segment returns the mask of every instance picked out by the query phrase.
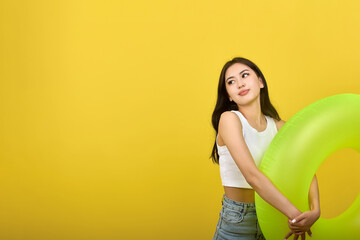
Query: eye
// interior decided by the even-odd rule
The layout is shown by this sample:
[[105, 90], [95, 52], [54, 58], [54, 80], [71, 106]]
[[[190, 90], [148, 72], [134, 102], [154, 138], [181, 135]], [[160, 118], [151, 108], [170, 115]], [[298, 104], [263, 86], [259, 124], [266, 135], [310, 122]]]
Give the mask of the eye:
[[249, 75], [249, 73], [245, 73], [241, 76], [244, 78], [244, 75]]
[[228, 84], [233, 84], [231, 82], [235, 81], [234, 80], [230, 80], [229, 82], [228, 80]]

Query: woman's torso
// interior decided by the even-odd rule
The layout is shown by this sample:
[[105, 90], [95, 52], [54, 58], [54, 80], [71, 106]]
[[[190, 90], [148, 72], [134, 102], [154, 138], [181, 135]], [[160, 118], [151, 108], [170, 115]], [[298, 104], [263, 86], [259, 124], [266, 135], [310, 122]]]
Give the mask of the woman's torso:
[[[225, 195], [229, 198], [236, 201], [248, 203], [252, 203], [255, 202], [255, 191], [252, 189], [234, 187], [222, 186], [224, 187]], [[254, 126], [252, 123], [248, 122], [251, 126], [259, 132], [261, 132], [265, 130], [267, 126], [267, 122], [265, 125], [259, 126]], [[217, 140], [217, 144], [220, 146], [224, 146], [225, 145], [222, 139], [220, 134], [218, 134]], [[283, 123], [274, 119], [276, 126], [276, 127], [278, 131]]]

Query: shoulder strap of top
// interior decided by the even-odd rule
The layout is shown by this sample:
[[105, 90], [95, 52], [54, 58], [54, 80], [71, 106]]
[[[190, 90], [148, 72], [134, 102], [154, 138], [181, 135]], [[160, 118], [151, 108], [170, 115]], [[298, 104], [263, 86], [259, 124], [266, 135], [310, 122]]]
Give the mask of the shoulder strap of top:
[[[237, 114], [243, 126], [244, 127], [248, 128], [252, 128], [249, 124], [245, 117], [241, 114], [242, 113], [236, 110], [230, 110], [233, 112]], [[277, 133], [277, 129], [275, 121], [272, 117], [265, 115], [266, 119], [269, 120], [270, 128], [273, 128]]]
[[244, 124], [244, 120], [246, 123], [246, 120], [242, 114], [238, 111], [234, 110], [231, 110], [231, 112], [234, 112], [239, 118], [242, 124], [243, 126]]
[[276, 123], [274, 119], [272, 117], [264, 115], [266, 116], [266, 117], [269, 121], [270, 127], [276, 131], [274, 132], [277, 132], [277, 128]]
[[232, 110], [230, 111], [236, 113], [239, 117], [239, 118], [243, 119], [244, 117], [239, 111], [235, 110]]
[[233, 112], [238, 116], [242, 125], [243, 133], [246, 131], [244, 130], [250, 127], [251, 126], [249, 126], [247, 121], [245, 117], [241, 114], [242, 113], [236, 110], [230, 110]]

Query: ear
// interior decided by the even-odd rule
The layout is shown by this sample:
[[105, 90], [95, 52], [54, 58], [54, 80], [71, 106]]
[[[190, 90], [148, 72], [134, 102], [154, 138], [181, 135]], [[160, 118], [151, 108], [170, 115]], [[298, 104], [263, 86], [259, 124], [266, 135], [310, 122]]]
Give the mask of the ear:
[[261, 78], [260, 76], [259, 78], [260, 84], [260, 88], [264, 88], [264, 84], [262, 79]]

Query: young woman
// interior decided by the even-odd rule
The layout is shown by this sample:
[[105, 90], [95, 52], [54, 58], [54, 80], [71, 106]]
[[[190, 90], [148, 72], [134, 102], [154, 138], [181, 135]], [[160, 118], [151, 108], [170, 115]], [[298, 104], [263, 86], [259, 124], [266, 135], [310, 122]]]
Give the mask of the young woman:
[[266, 201], [288, 217], [288, 225], [291, 231], [285, 236], [285, 240], [293, 234], [295, 239], [305, 239], [305, 231], [311, 236], [310, 228], [320, 215], [319, 196], [316, 176], [314, 176], [309, 193], [310, 211], [302, 213], [286, 198], [258, 168], [263, 154], [273, 138], [284, 123], [271, 103], [268, 94], [268, 87], [264, 76], [258, 67], [248, 59], [237, 57], [225, 63], [221, 72], [218, 87], [218, 99], [212, 117], [212, 123], [216, 133], [215, 141], [211, 157], [214, 163], [220, 164], [220, 174], [224, 191], [222, 202], [222, 207], [213, 240], [258, 239], [265, 239], [262, 233], [257, 220], [254, 195], [255, 191]]

